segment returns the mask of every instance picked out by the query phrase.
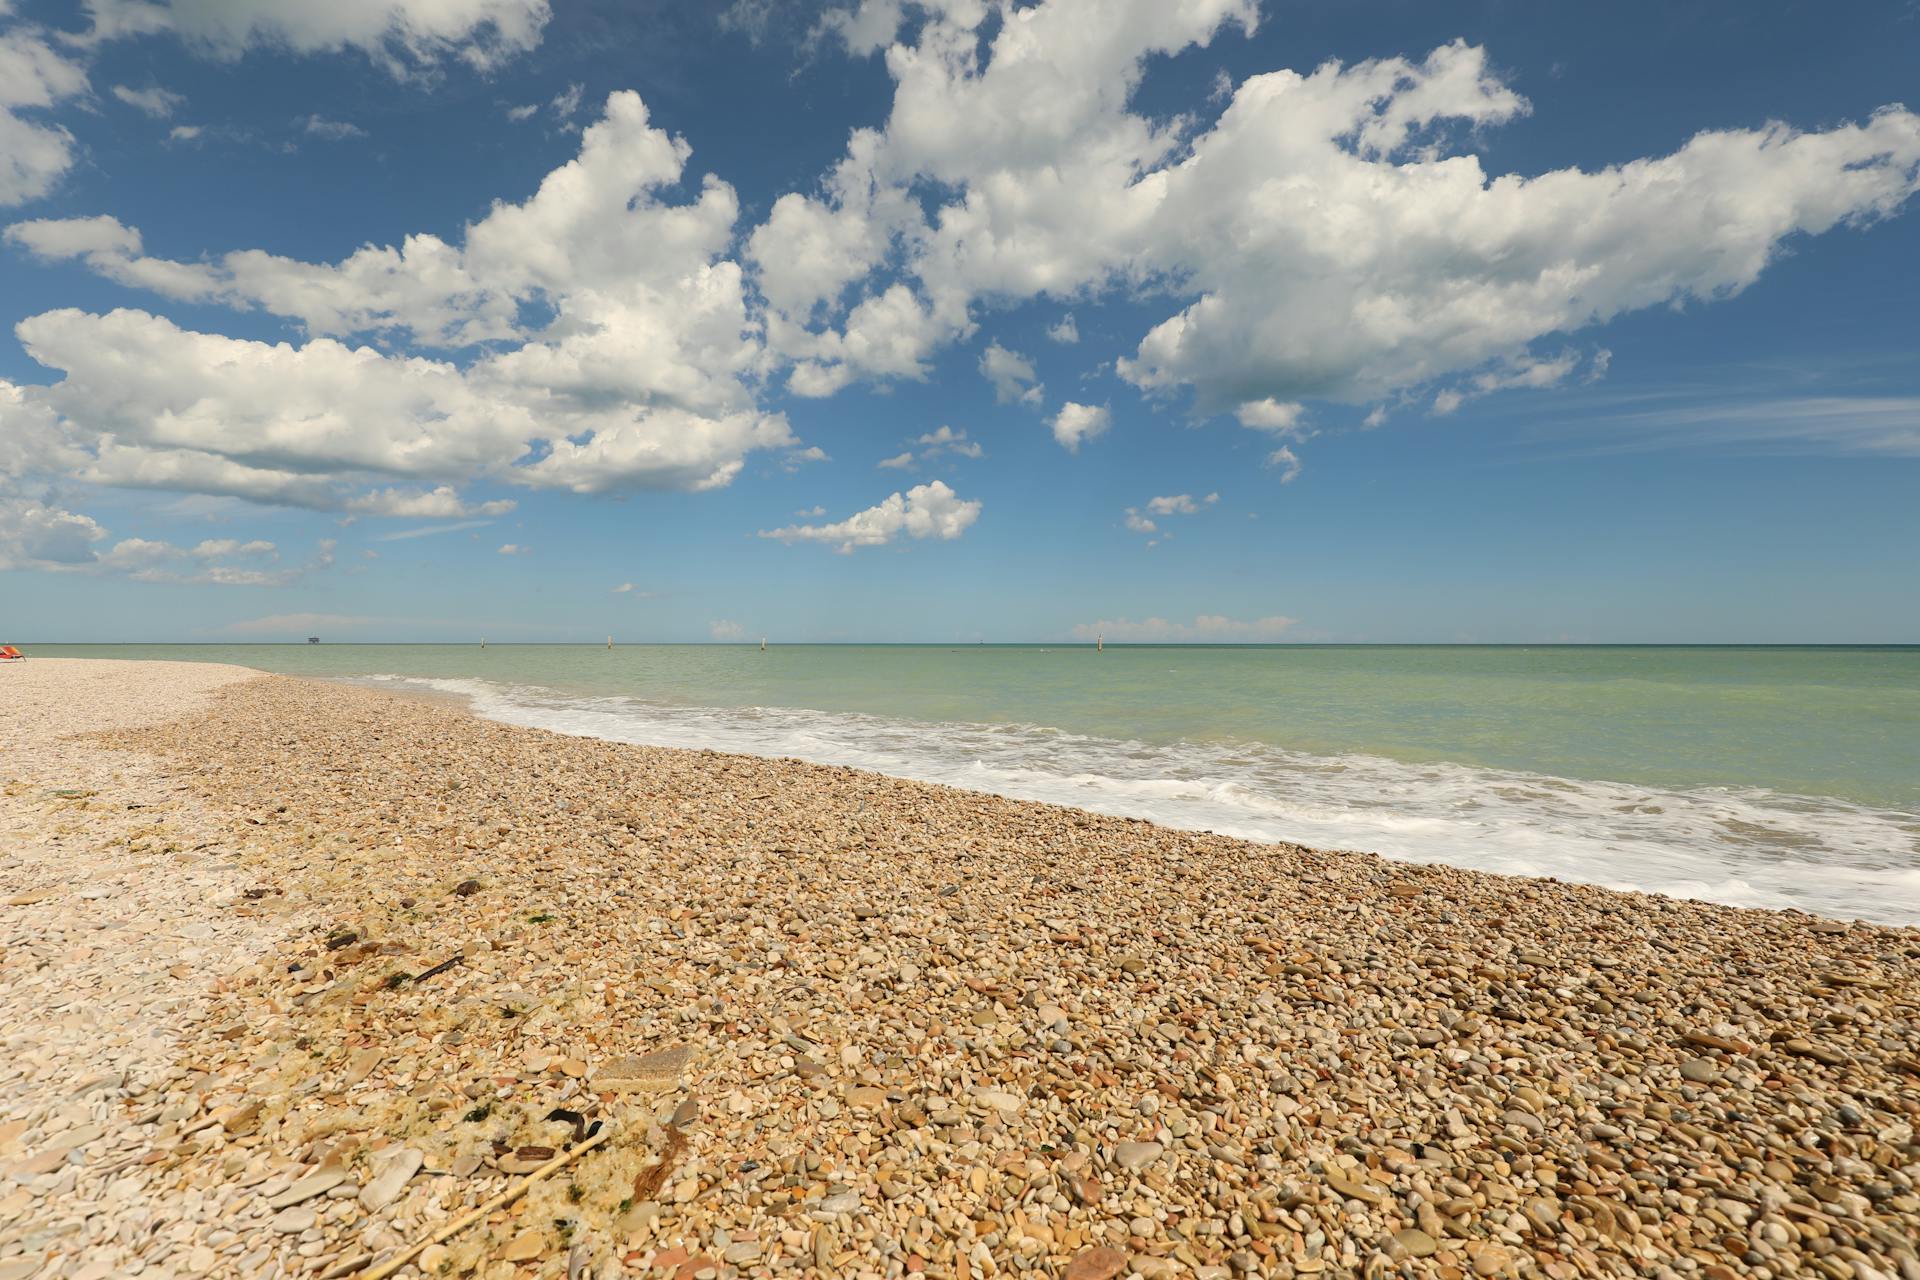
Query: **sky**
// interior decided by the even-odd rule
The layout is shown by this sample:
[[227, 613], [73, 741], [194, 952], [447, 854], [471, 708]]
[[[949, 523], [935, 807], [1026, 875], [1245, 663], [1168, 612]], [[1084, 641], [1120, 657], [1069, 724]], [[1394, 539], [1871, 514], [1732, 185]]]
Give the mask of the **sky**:
[[1697, 6], [1215, 0], [340, 0], [0, 0], [0, 641], [566, 640], [1420, 642], [1920, 642], [1920, 2]]

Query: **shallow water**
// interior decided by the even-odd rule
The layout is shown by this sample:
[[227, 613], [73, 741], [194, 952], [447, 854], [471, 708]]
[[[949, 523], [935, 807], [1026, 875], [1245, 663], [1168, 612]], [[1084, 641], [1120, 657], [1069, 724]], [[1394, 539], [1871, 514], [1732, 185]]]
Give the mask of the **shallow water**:
[[274, 670], [434, 688], [471, 697], [477, 712], [507, 721], [625, 741], [792, 756], [1242, 836], [1379, 852], [1383, 855], [1896, 923], [1920, 923], [1920, 648], [1319, 646], [1116, 648], [1030, 646], [691, 646], [41, 646], [36, 652], [223, 660]]

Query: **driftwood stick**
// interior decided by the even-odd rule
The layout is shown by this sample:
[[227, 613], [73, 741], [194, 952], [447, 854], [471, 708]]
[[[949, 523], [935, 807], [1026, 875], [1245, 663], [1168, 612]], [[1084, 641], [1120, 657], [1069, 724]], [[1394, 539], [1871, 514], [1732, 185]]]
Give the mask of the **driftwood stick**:
[[416, 1242], [401, 1253], [365, 1273], [363, 1280], [384, 1280], [412, 1261], [420, 1252], [455, 1235], [486, 1215], [516, 1199], [532, 1185], [564, 1167], [611, 1137], [613, 1130], [608, 1126], [570, 1150], [559, 1154], [523, 1178], [518, 1184], [498, 1194], [452, 1222]]

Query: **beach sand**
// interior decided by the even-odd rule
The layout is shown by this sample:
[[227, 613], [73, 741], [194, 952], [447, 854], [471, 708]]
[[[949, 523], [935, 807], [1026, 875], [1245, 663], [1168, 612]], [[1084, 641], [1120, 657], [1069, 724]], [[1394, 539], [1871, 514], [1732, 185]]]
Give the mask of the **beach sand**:
[[598, 1144], [419, 1259], [429, 1275], [903, 1276], [1571, 1275], [1919, 1277], [1920, 933], [1240, 841], [800, 762], [635, 747], [494, 724], [436, 702], [206, 665], [33, 661], [0, 671], [0, 1017], [0, 1276], [340, 1275], [369, 1270], [557, 1157]]

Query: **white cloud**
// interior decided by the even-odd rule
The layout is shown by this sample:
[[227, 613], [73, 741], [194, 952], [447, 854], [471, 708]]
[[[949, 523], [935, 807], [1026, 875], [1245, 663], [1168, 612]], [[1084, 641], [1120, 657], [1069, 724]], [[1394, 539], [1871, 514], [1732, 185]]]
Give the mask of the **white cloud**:
[[1298, 430], [1305, 412], [1304, 406], [1296, 402], [1284, 402], [1269, 398], [1241, 403], [1235, 411], [1236, 418], [1244, 427], [1267, 431], [1284, 436]]
[[1278, 641], [1298, 620], [1282, 616], [1243, 620], [1217, 615], [1199, 615], [1190, 623], [1152, 617], [1137, 621], [1126, 619], [1106, 620], [1074, 626], [1074, 638], [1090, 642], [1100, 638], [1119, 643], [1257, 643]]
[[635, 583], [627, 582], [619, 585], [612, 589], [611, 593], [632, 595], [635, 599], [649, 599], [654, 598], [654, 592], [638, 590]]
[[[428, 235], [409, 238], [401, 248], [364, 248], [338, 265], [308, 264], [247, 250], [204, 263], [145, 257], [138, 232], [105, 218], [18, 224], [8, 239], [45, 259], [78, 257], [105, 276], [185, 300], [256, 306], [301, 320], [318, 333], [410, 333], [416, 342], [463, 345], [485, 337], [510, 340], [464, 366], [318, 336], [301, 345], [260, 343], [183, 330], [163, 318], [128, 309], [102, 316], [67, 310], [29, 317], [18, 330], [30, 355], [67, 376], [39, 393], [84, 435], [112, 438], [120, 472], [189, 490], [211, 475], [224, 493], [317, 506], [316, 490], [394, 477], [442, 485], [484, 476], [514, 484], [589, 492], [642, 488], [710, 489], [730, 483], [755, 449], [787, 449], [786, 466], [825, 459], [823, 451], [798, 446], [783, 416], [759, 410], [750, 381], [765, 367], [736, 265], [723, 258], [738, 207], [731, 189], [710, 178], [689, 204], [664, 205], [653, 192], [680, 179], [688, 149], [652, 126], [637, 94], [610, 96], [604, 119], [585, 130], [578, 158], [550, 174], [527, 202], [496, 205], [455, 247]], [[523, 302], [539, 300], [552, 309], [552, 322], [530, 334], [517, 323]]]
[[188, 553], [197, 559], [213, 559], [236, 556], [278, 558], [278, 552], [274, 542], [263, 540], [252, 540], [244, 542], [236, 539], [207, 539], [192, 547]]
[[[1559, 385], [1580, 366], [1581, 358], [1577, 351], [1567, 350], [1554, 357], [1536, 357], [1525, 353], [1500, 361], [1493, 367], [1477, 373], [1462, 386], [1443, 388], [1434, 396], [1433, 413], [1443, 416], [1455, 412], [1466, 401], [1504, 390], [1517, 388], [1544, 389]], [[1612, 354], [1602, 348], [1591, 361], [1589, 382], [1603, 376]]]
[[[1145, 515], [1139, 508], [1129, 507], [1124, 512], [1125, 527], [1130, 531], [1142, 534], [1157, 534], [1161, 532], [1159, 524], [1151, 517], [1166, 517], [1176, 515], [1191, 516], [1219, 502], [1219, 495], [1216, 491], [1196, 500], [1191, 494], [1182, 494], [1152, 497], [1145, 505]], [[1147, 545], [1157, 545], [1157, 540]]]
[[1768, 452], [1802, 452], [1812, 449], [1853, 455], [1910, 458], [1920, 457], [1920, 396], [1810, 396], [1775, 393], [1754, 398], [1716, 396], [1670, 396], [1642, 408], [1610, 408], [1592, 417], [1606, 431], [1608, 451], [1644, 450], [1708, 444], [1757, 447]]
[[794, 515], [801, 518], [815, 518], [826, 514], [826, 508], [821, 505], [816, 505], [810, 508], [795, 510]]
[[519, 544], [508, 543], [498, 547], [497, 554], [504, 556], [520, 556], [530, 553], [530, 548]]
[[15, 28], [0, 35], [0, 209], [35, 199], [49, 193], [72, 165], [74, 141], [65, 128], [32, 120], [19, 113], [53, 107], [86, 91], [86, 68], [54, 48], [28, 28]]
[[1183, 493], [1176, 495], [1152, 497], [1146, 504], [1148, 510], [1153, 514], [1163, 516], [1174, 514], [1190, 515], [1198, 513], [1203, 506], [1212, 505], [1218, 502], [1220, 496], [1216, 493], [1211, 493], [1196, 501], [1191, 495]]
[[1281, 470], [1279, 481], [1283, 485], [1292, 483], [1301, 473], [1303, 465], [1298, 457], [1290, 447], [1283, 446], [1268, 455], [1265, 465], [1271, 468], [1277, 468]]
[[89, 565], [98, 557], [94, 545], [106, 537], [108, 532], [89, 516], [46, 504], [36, 499], [0, 495], [0, 570], [38, 568], [68, 569]]
[[304, 133], [328, 140], [342, 140], [366, 137], [366, 131], [357, 125], [347, 122], [328, 119], [315, 113], [302, 118], [301, 125]]
[[1070, 312], [1047, 330], [1047, 335], [1050, 340], [1062, 344], [1076, 344], [1079, 340], [1079, 331], [1074, 317]]
[[205, 131], [202, 126], [186, 125], [177, 125], [170, 129], [168, 135], [168, 141], [177, 143], [194, 142], [200, 139]]
[[357, 50], [397, 75], [452, 57], [484, 70], [536, 46], [549, 16], [548, 0], [353, 0], [349, 3], [290, 3], [285, 0], [222, 0], [218, 4], [187, 0], [87, 0], [93, 23], [89, 42], [160, 32], [173, 32], [194, 49], [218, 58], [235, 59], [254, 47], [279, 47], [302, 55]]
[[924, 449], [926, 458], [944, 452], [976, 460], [984, 457], [984, 448], [976, 441], [969, 440], [966, 430], [943, 425], [933, 431], [923, 434], [915, 439], [915, 443]]
[[1024, 357], [1001, 346], [996, 342], [990, 342], [981, 359], [979, 367], [982, 374], [994, 386], [996, 403], [1021, 403], [1036, 406], [1043, 402], [1044, 388], [1037, 380], [1034, 365]]
[[556, 116], [563, 120], [568, 120], [578, 113], [582, 101], [584, 86], [579, 83], [572, 83], [550, 101], [550, 108]]
[[17, 27], [0, 34], [0, 108], [47, 108], [83, 93], [87, 86], [87, 72], [81, 64], [53, 47], [31, 27]]
[[913, 447], [897, 455], [884, 459], [875, 465], [882, 469], [910, 469], [917, 463], [923, 464], [931, 463], [943, 455], [954, 455], [975, 460], [985, 457], [983, 447], [976, 441], [969, 439], [966, 430], [943, 425], [935, 430], [916, 437], [910, 444], [921, 449], [917, 456]]
[[[855, 378], [917, 377], [937, 347], [969, 336], [978, 309], [1034, 298], [1093, 306], [1111, 297], [1179, 299], [1118, 370], [1154, 395], [1190, 391], [1202, 412], [1320, 397], [1362, 404], [1527, 357], [1529, 344], [1645, 307], [1725, 298], [1752, 284], [1787, 239], [1892, 215], [1920, 186], [1920, 116], [1892, 107], [1863, 122], [1803, 134], [1783, 125], [1702, 132], [1673, 154], [1590, 171], [1567, 168], [1492, 177], [1463, 143], [1526, 113], [1529, 104], [1497, 77], [1484, 50], [1457, 41], [1421, 57], [1269, 72], [1229, 86], [1217, 121], [1135, 114], [1129, 102], [1149, 60], [1256, 23], [1253, 0], [1052, 0], [1023, 6], [870, 1], [829, 14], [820, 28], [858, 54], [885, 48], [894, 101], [883, 127], [858, 130], [818, 196], [785, 195], [747, 246], [769, 304], [771, 349], [802, 361], [795, 387], [825, 395]], [[848, 350], [865, 309], [882, 300], [898, 324], [892, 361], [876, 363]]]
[[513, 122], [518, 123], [526, 121], [538, 113], [540, 109], [540, 104], [535, 103], [509, 107], [506, 112], [508, 119]]
[[114, 85], [111, 90], [114, 97], [153, 118], [163, 119], [173, 116], [186, 101], [184, 96], [157, 86], [137, 90], [125, 85]]
[[982, 502], [961, 500], [947, 484], [937, 480], [889, 496], [884, 502], [836, 523], [816, 526], [798, 525], [760, 532], [760, 536], [792, 543], [801, 541], [836, 543], [841, 554], [849, 553], [857, 547], [885, 545], [903, 534], [916, 539], [934, 538], [944, 540], [956, 539], [979, 518]]
[[1057, 441], [1070, 452], [1077, 453], [1082, 443], [1104, 434], [1112, 424], [1110, 410], [1104, 406], [1091, 406], [1067, 401], [1051, 421], [1052, 434]]
[[143, 538], [125, 538], [101, 551], [109, 532], [91, 517], [38, 499], [0, 491], [0, 569], [120, 575], [144, 582], [262, 587], [284, 587], [333, 564], [334, 542], [321, 540], [312, 559], [301, 565], [272, 569], [258, 567], [258, 561], [279, 559], [276, 545], [265, 540], [208, 539], [191, 548]]
[[518, 505], [512, 500], [494, 500], [478, 503], [467, 503], [451, 486], [441, 486], [429, 491], [391, 488], [372, 492], [347, 500], [342, 508], [350, 513], [409, 518], [453, 518], [473, 516], [497, 516], [511, 512]]
[[494, 521], [481, 519], [460, 521], [448, 524], [422, 527], [395, 531], [379, 535], [374, 540], [381, 541], [400, 541], [443, 534], [490, 526]]
[[712, 640], [726, 642], [740, 640], [744, 635], [744, 629], [739, 623], [729, 620], [714, 620], [709, 623], [709, 633]]

